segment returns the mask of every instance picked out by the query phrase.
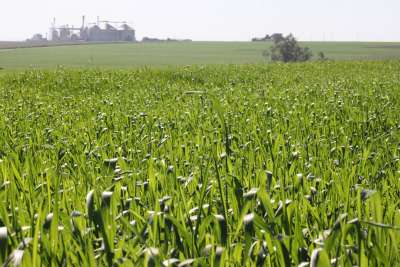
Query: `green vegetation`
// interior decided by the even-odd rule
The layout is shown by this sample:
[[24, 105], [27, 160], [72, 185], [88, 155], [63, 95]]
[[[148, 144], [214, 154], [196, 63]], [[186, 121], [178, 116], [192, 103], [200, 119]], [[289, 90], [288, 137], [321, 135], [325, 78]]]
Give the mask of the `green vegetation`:
[[[130, 68], [144, 66], [152, 66], [157, 67], [178, 65], [183, 66], [197, 64], [251, 64], [266, 63], [262, 53], [273, 43], [263, 42], [183, 42], [181, 43], [138, 43], [132, 44], [126, 43], [82, 45], [16, 49], [0, 49], [0, 66], [7, 70], [25, 69], [30, 67], [51, 69], [61, 65], [74, 68], [98, 67], [103, 68]], [[400, 43], [356, 43], [314, 42], [306, 43], [300, 42], [300, 46], [306, 46], [316, 53], [323, 52], [327, 58], [334, 60], [365, 60], [388, 59], [400, 59]]]
[[287, 37], [280, 36], [280, 38], [273, 38], [273, 44], [270, 48], [270, 53], [267, 52], [268, 56], [270, 57], [271, 61], [279, 61], [287, 63], [292, 62], [303, 62], [311, 60], [313, 54], [311, 50], [307, 47], [301, 47], [295, 37], [290, 33]]
[[399, 208], [400, 176], [400, 62], [327, 62], [300, 64], [270, 64], [266, 65], [187, 67], [166, 70], [138, 69], [134, 71], [76, 70], [29, 71], [1, 76], [0, 84], [0, 261], [27, 266], [100, 266], [104, 265], [143, 266], [290, 266], [391, 266], [400, 262], [400, 212]]

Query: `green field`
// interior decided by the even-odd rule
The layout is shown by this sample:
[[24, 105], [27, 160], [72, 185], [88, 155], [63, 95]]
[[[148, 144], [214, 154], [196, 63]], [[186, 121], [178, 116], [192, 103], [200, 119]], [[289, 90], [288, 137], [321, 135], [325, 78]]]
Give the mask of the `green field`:
[[[30, 70], [2, 75], [0, 82], [0, 262], [24, 266], [364, 266], [396, 266], [400, 261], [400, 60], [367, 62], [334, 61], [299, 64], [228, 65], [180, 67], [164, 69], [108, 70], [91, 69], [75, 70]], [[177, 44], [153, 45], [107, 45], [14, 50], [0, 53], [1, 62], [7, 68], [21, 68], [35, 62], [46, 68], [60, 63], [75, 67], [92, 66], [87, 60], [93, 55], [93, 65], [108, 67], [125, 67], [144, 64], [240, 63], [261, 61], [259, 54], [264, 47], [259, 44], [228, 44], [207, 44], [195, 43], [190, 46]], [[335, 45], [313, 44], [327, 49], [327, 56], [339, 58], [378, 56], [394, 56], [396, 48], [371, 48], [373, 44], [365, 44], [363, 49], [350, 45], [344, 50]]]
[[[53, 68], [60, 65], [76, 68], [96, 67], [105, 68], [129, 68], [141, 66], [166, 66], [204, 64], [237, 64], [262, 63], [266, 61], [262, 56], [263, 52], [268, 49], [270, 43], [232, 42], [174, 42], [169, 43], [141, 43], [99, 44], [29, 48], [7, 49], [0, 49], [0, 67], [7, 70], [24, 69], [31, 67], [38, 68]], [[361, 43], [339, 42], [311, 42], [302, 44], [309, 46], [313, 51], [315, 55], [322, 50], [329, 59], [340, 60], [361, 60], [400, 59], [400, 43]], [[13, 44], [9, 44], [3, 47], [9, 47]]]

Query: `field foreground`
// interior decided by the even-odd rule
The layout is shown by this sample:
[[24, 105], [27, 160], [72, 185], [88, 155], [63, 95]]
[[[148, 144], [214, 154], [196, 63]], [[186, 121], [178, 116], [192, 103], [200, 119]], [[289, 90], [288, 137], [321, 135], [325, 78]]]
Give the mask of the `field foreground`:
[[287, 266], [292, 265], [333, 266], [395, 266], [400, 260], [400, 212], [399, 208], [400, 178], [400, 62], [330, 62], [309, 64], [190, 67], [165, 70], [106, 71], [86, 70], [28, 71], [0, 77], [0, 263], [52, 266], [72, 265], [91, 266], [101, 265], [146, 266]]

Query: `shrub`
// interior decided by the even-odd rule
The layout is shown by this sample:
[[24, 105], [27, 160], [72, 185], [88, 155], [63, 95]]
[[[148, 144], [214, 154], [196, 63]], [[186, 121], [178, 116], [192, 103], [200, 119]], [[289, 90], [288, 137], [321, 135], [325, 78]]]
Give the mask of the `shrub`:
[[289, 36], [277, 38], [273, 38], [273, 44], [269, 52], [265, 53], [264, 52], [264, 56], [269, 56], [272, 61], [293, 62], [302, 62], [310, 60], [313, 56], [311, 50], [307, 47], [300, 47], [295, 37], [291, 33]]
[[319, 52], [318, 55], [318, 60], [320, 61], [324, 61], [328, 60], [328, 59], [323, 52]]

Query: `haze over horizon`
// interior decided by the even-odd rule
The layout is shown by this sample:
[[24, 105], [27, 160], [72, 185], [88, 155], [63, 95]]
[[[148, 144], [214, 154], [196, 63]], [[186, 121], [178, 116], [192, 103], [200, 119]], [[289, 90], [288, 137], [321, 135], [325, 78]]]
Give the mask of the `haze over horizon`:
[[185, 0], [172, 0], [168, 1], [156, 0], [141, 1], [117, 0], [111, 2], [102, 0], [95, 1], [61, 0], [38, 0], [34, 1], [22, 0], [14, 0], [3, 3], [0, 12], [0, 41], [20, 41], [29, 38], [36, 33], [47, 34], [54, 16], [58, 25], [70, 24], [79, 27], [84, 14], [87, 22], [95, 22], [98, 15], [101, 19], [118, 20], [126, 20], [136, 29], [138, 40], [145, 36], [161, 38], [187, 38], [199, 41], [247, 41], [254, 37], [261, 37], [268, 33], [280, 32], [285, 34], [292, 33], [300, 40], [323, 41], [400, 41], [400, 17], [396, 13], [400, 8], [400, 0], [354, 0], [350, 1], [342, 0], [307, 0], [303, 1], [287, 0], [280, 1], [260, 0], [205, 0], [201, 1]]

